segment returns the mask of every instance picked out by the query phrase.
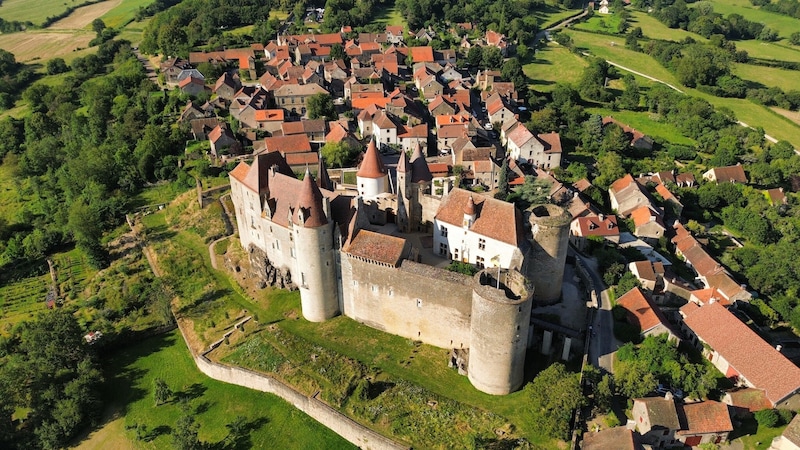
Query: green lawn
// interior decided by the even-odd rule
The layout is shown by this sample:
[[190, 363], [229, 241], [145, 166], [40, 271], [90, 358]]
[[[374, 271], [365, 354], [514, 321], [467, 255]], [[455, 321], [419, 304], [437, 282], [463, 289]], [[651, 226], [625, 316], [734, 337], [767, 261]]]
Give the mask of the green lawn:
[[752, 5], [749, 0], [711, 0], [710, 3], [714, 6], [714, 11], [722, 14], [726, 16], [733, 13], [740, 14], [748, 20], [764, 24], [770, 28], [777, 31], [782, 38], [786, 38], [792, 33], [800, 30], [800, 20], [787, 16], [762, 10]]
[[[675, 76], [651, 57], [647, 55], [624, 48], [623, 42], [616, 38], [597, 35], [570, 29], [569, 33], [576, 45], [594, 55], [660, 79], [674, 85], [679, 86]], [[762, 126], [768, 134], [780, 140], [786, 140], [793, 143], [795, 147], [800, 148], [800, 126], [781, 116], [767, 108], [756, 104], [744, 99], [720, 98], [703, 93], [694, 89], [682, 88], [687, 94], [703, 98], [717, 107], [726, 107], [734, 111], [738, 119], [752, 126]]]
[[609, 33], [617, 33], [617, 29], [621, 19], [619, 16], [612, 14], [605, 15], [597, 14], [586, 20], [579, 22], [572, 26], [572, 27], [576, 29]]
[[539, 50], [536, 56], [536, 61], [523, 65], [523, 71], [532, 81], [530, 87], [541, 92], [548, 92], [552, 90], [557, 82], [576, 83], [580, 78], [584, 68], [588, 65], [584, 59], [579, 56], [572, 53], [565, 48], [549, 42], [547, 46]]
[[792, 46], [785, 40], [777, 42], [766, 42], [755, 40], [749, 40], [745, 41], [735, 41], [737, 49], [747, 51], [749, 56], [754, 57], [784, 61], [789, 61], [800, 62], [800, 47]]
[[582, 11], [579, 9], [564, 9], [557, 5], [546, 3], [532, 12], [536, 18], [541, 29], [545, 29], [558, 23], [565, 19], [575, 15]]
[[381, 24], [385, 26], [403, 26], [404, 30], [408, 33], [408, 26], [406, 21], [401, 12], [397, 10], [393, 3], [391, 7], [381, 8], [374, 18], [372, 22], [377, 24]]
[[[117, 436], [118, 444], [131, 444], [138, 449], [172, 448], [171, 430], [183, 413], [180, 398], [186, 398], [188, 410], [200, 426], [199, 438], [208, 443], [219, 444], [229, 435], [225, 426], [238, 416], [245, 417], [249, 434], [238, 448], [337, 449], [354, 447], [332, 432], [276, 396], [212, 380], [198, 371], [179, 332], [175, 331], [168, 334], [152, 338], [125, 349], [108, 360], [106, 366], [107, 379], [105, 397], [107, 403], [117, 406], [125, 418], [126, 429], [139, 425], [146, 425], [148, 440], [137, 440], [133, 429], [129, 429], [121, 436]], [[154, 407], [153, 381], [157, 377], [163, 379], [175, 394], [173, 401]]]
[[745, 80], [749, 80], [763, 85], [766, 87], [778, 87], [786, 91], [800, 89], [800, 71], [789, 70], [785, 69], [757, 66], [749, 64], [734, 63], [732, 72]]
[[692, 146], [697, 145], [695, 141], [682, 135], [674, 126], [653, 120], [649, 112], [637, 112], [624, 110], [614, 111], [604, 108], [587, 108], [587, 112], [604, 116], [610, 115], [621, 122], [626, 124], [650, 136], [662, 138], [672, 143]]

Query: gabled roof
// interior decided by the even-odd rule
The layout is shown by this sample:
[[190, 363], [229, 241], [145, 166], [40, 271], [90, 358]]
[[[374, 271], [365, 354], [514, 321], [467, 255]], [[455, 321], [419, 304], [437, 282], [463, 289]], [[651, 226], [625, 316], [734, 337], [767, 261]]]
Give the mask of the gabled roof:
[[425, 46], [423, 47], [410, 47], [409, 49], [412, 59], [413, 63], [424, 62], [434, 62], [433, 48], [429, 46]]
[[768, 399], [775, 405], [800, 389], [800, 369], [719, 303], [715, 302], [689, 311], [683, 322], [704, 342], [721, 355], [731, 367], [749, 382], [753, 387], [764, 390]]
[[576, 219], [580, 237], [595, 236], [614, 236], [619, 235], [619, 229], [616, 216], [610, 215], [604, 216], [591, 216], [577, 217]]
[[690, 435], [731, 432], [733, 428], [727, 404], [714, 401], [704, 401], [695, 403], [689, 403], [682, 405], [682, 410], [686, 420], [686, 429], [678, 431], [676, 434], [681, 435]]
[[522, 148], [525, 144], [534, 139], [534, 135], [523, 125], [520, 122], [516, 127], [507, 134], [507, 139], [512, 142], [518, 147]]
[[299, 134], [295, 135], [270, 137], [264, 139], [266, 151], [271, 152], [279, 151], [283, 155], [291, 153], [311, 152], [311, 147], [308, 138], [305, 134]]
[[326, 189], [333, 192], [334, 187], [329, 175], [323, 158], [318, 158], [317, 182], [317, 186], [321, 189]]
[[736, 165], [714, 168], [710, 169], [707, 173], [713, 173], [717, 182], [726, 182], [747, 183], [748, 181], [741, 163]]
[[257, 122], [267, 122], [271, 121], [284, 122], [284, 109], [267, 109], [265, 110], [256, 110], [254, 117]]
[[667, 321], [660, 310], [644, 292], [637, 286], [632, 289], [617, 299], [617, 304], [621, 306], [627, 310], [629, 321], [640, 328], [642, 334], [650, 330], [661, 324], [666, 325]]
[[257, 155], [251, 166], [242, 161], [234, 170], [230, 172], [230, 175], [252, 191], [258, 193], [264, 193], [267, 189], [269, 179], [268, 172], [273, 166], [279, 174], [294, 176], [292, 171], [280, 154], [277, 153]]
[[559, 133], [555, 132], [551, 132], [536, 135], [540, 141], [544, 143], [545, 153], [562, 153], [562, 146], [560, 137]]
[[372, 139], [369, 144], [363, 159], [359, 167], [356, 175], [358, 177], [375, 179], [385, 177], [388, 173], [388, 172], [382, 161], [377, 149], [374, 139]]
[[583, 438], [583, 442], [581, 446], [582, 450], [637, 450], [641, 448], [637, 443], [634, 432], [623, 426], [619, 426], [595, 432], [589, 432], [584, 434]]
[[668, 399], [660, 397], [634, 398], [634, 403], [642, 403], [645, 407], [650, 421], [651, 427], [661, 427], [673, 430], [679, 430], [681, 427], [676, 408], [675, 403], [672, 399]]
[[800, 446], [800, 415], [796, 415], [792, 421], [789, 424], [782, 434], [782, 436], [795, 445]]
[[664, 227], [663, 222], [659, 214], [651, 209], [649, 206], [645, 205], [635, 209], [631, 213], [631, 217], [633, 220], [636, 227], [642, 226], [650, 222], [655, 222]]
[[397, 267], [402, 259], [406, 244], [406, 240], [402, 238], [378, 233], [362, 229], [356, 235], [350, 242], [345, 251], [354, 256], [386, 264]]
[[471, 192], [455, 187], [442, 202], [435, 217], [438, 221], [458, 227], [462, 227], [463, 217], [463, 210], [469, 196], [473, 194], [477, 213], [477, 217], [470, 230], [480, 235], [514, 246], [518, 246], [523, 236], [521, 215], [519, 211], [513, 204], [481, 195], [476, 195]]

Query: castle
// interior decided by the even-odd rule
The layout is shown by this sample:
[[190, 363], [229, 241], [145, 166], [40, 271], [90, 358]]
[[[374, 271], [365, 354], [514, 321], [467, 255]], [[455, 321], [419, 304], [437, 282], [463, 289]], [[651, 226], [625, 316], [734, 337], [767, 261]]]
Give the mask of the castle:
[[[250, 254], [251, 265], [264, 282], [300, 290], [302, 315], [311, 322], [321, 322], [343, 314], [376, 329], [452, 350], [451, 362], [467, 374], [473, 386], [484, 392], [501, 396], [521, 387], [526, 350], [532, 335], [530, 316], [532, 304], [547, 304], [559, 301], [568, 241], [570, 214], [555, 205], [541, 205], [524, 212], [509, 203], [451, 186], [452, 179], [434, 179], [418, 145], [410, 159], [402, 152], [392, 179], [372, 141], [356, 173], [356, 191], [334, 190], [321, 158], [316, 182], [307, 169], [304, 179], [298, 180], [279, 152], [257, 155], [251, 166], [243, 162], [230, 172], [231, 190], [241, 244]], [[482, 269], [472, 277], [444, 269], [452, 261], [470, 262]]]

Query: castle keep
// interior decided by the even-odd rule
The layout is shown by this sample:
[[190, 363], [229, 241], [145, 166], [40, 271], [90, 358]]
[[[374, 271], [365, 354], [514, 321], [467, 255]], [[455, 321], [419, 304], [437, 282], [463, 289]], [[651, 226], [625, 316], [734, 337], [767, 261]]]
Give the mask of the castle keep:
[[[457, 188], [450, 189], [451, 179], [434, 179], [418, 146], [410, 159], [401, 153], [394, 180], [382, 162], [374, 142], [370, 143], [357, 172], [357, 191], [334, 190], [321, 159], [316, 182], [307, 170], [302, 181], [297, 179], [279, 152], [257, 155], [251, 166], [242, 162], [230, 173], [231, 191], [242, 246], [250, 253], [252, 267], [265, 282], [283, 287], [300, 289], [302, 313], [308, 321], [322, 322], [342, 313], [373, 328], [458, 352], [460, 371], [465, 369], [472, 384], [481, 391], [498, 395], [511, 392], [521, 387], [533, 303], [551, 303], [559, 299], [566, 254], [569, 225], [565, 210], [546, 204], [522, 213], [512, 204]], [[444, 269], [452, 260], [471, 263], [483, 269], [472, 277]], [[432, 186], [441, 186], [441, 195], [433, 195]]]

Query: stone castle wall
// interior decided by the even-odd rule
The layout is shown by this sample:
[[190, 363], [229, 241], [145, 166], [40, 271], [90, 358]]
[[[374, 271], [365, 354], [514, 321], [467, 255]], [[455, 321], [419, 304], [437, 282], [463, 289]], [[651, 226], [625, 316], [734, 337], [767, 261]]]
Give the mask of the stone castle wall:
[[341, 256], [343, 307], [345, 315], [376, 329], [443, 348], [469, 348], [472, 293], [470, 283], [470, 277], [460, 274], [406, 260], [397, 268], [360, 260], [342, 252]]

